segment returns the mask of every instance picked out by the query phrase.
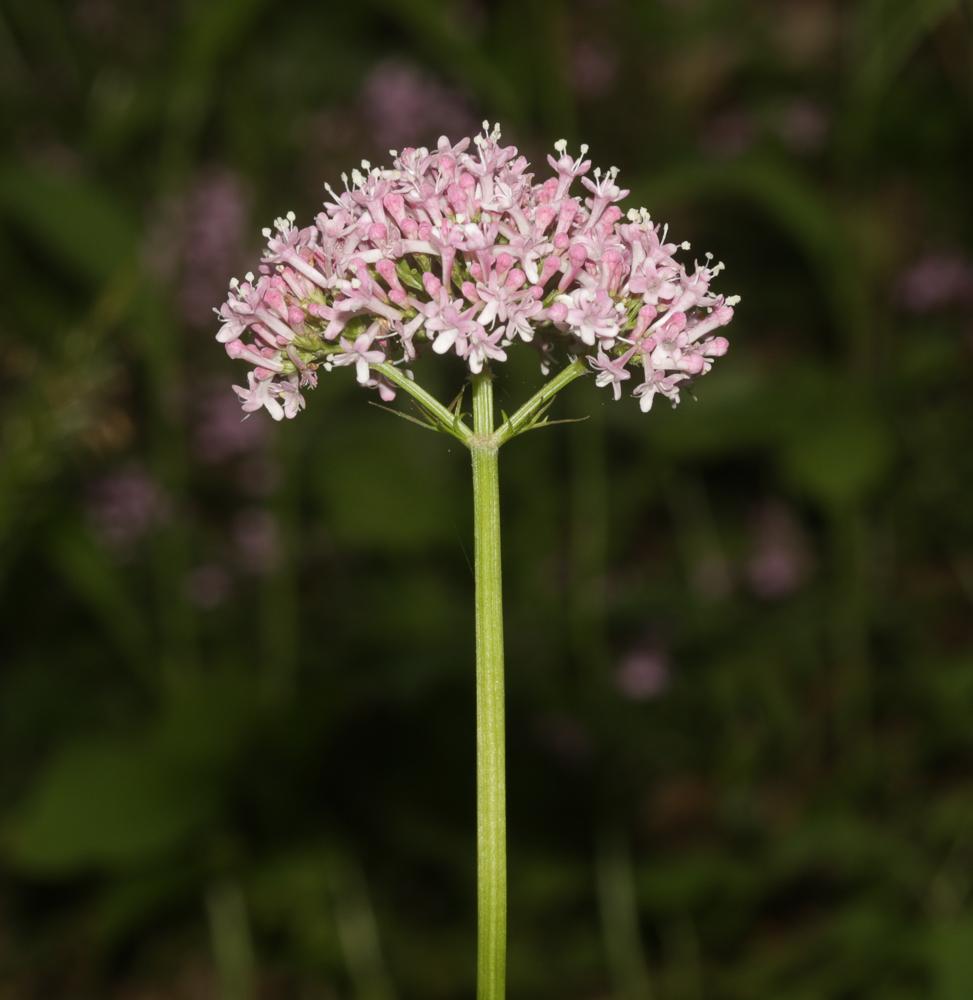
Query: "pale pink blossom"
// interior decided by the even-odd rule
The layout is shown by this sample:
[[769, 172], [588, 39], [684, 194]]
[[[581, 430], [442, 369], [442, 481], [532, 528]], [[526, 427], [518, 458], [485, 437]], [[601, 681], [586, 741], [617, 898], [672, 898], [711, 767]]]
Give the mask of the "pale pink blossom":
[[245, 414], [249, 414], [265, 408], [274, 420], [279, 421], [285, 417], [292, 418], [304, 407], [304, 401], [298, 390], [294, 375], [289, 381], [276, 382], [268, 377], [260, 377], [260, 369], [248, 373], [248, 389], [233, 386]]
[[280, 534], [277, 520], [270, 511], [258, 508], [243, 511], [237, 515], [232, 524], [232, 531], [236, 552], [243, 569], [256, 575], [264, 574], [273, 570], [280, 560]]
[[586, 345], [593, 346], [600, 340], [612, 341], [617, 337], [620, 327], [620, 316], [615, 302], [604, 289], [581, 288], [571, 295], [562, 296], [558, 299], [568, 307], [564, 322], [568, 327], [572, 328]]
[[328, 199], [312, 224], [302, 228], [290, 212], [264, 231], [267, 245], [259, 271], [231, 284], [229, 295], [218, 311], [221, 324], [217, 337], [231, 357], [252, 365], [246, 386], [235, 389], [246, 414], [265, 408], [274, 420], [293, 417], [305, 406], [301, 389], [314, 387], [319, 372], [354, 367], [357, 382], [390, 400], [395, 393], [382, 366], [409, 365], [425, 351], [461, 357], [474, 374], [507, 361], [511, 344], [531, 344], [548, 372], [558, 356], [586, 358], [600, 387], [609, 387], [617, 399], [634, 366], [643, 375], [633, 394], [645, 412], [659, 393], [675, 404], [686, 380], [705, 374], [729, 344], [717, 331], [730, 322], [737, 299], [716, 293], [712, 285], [724, 266], [708, 258], [689, 269], [675, 256], [689, 245], [676, 245], [643, 208], [623, 214], [617, 203], [629, 193], [618, 184], [618, 168], [593, 169], [585, 146], [573, 157], [561, 139], [547, 161], [553, 174], [537, 178], [515, 147], [502, 145], [499, 128], [486, 125], [482, 134], [455, 142], [443, 136], [434, 147], [408, 147], [394, 153], [390, 169], [366, 162], [342, 177], [340, 190], [327, 185]]
[[588, 358], [588, 363], [590, 367], [598, 372], [595, 381], [596, 386], [600, 387], [611, 386], [616, 401], [621, 397], [621, 383], [631, 377], [631, 373], [627, 370], [626, 366], [628, 359], [625, 355], [614, 359], [599, 348], [596, 358]]
[[484, 363], [488, 360], [506, 361], [506, 352], [498, 346], [504, 334], [504, 328], [500, 327], [491, 334], [477, 323], [476, 328], [470, 336], [467, 357], [467, 361], [471, 371], [476, 374], [482, 371]]
[[384, 362], [385, 355], [381, 350], [371, 349], [374, 335], [367, 332], [357, 337], [352, 344], [342, 336], [340, 343], [342, 351], [332, 356], [332, 363], [337, 366], [355, 365], [357, 383], [364, 385], [369, 381], [370, 364]]
[[651, 409], [655, 395], [659, 394], [668, 399], [674, 406], [679, 400], [679, 384], [687, 378], [686, 374], [666, 375], [661, 369], [647, 374], [646, 379], [634, 389], [633, 396], [639, 399], [641, 411], [648, 413]]
[[186, 595], [193, 604], [203, 610], [211, 610], [226, 602], [231, 590], [231, 579], [225, 568], [215, 563], [208, 563], [196, 567], [187, 574], [184, 583]]

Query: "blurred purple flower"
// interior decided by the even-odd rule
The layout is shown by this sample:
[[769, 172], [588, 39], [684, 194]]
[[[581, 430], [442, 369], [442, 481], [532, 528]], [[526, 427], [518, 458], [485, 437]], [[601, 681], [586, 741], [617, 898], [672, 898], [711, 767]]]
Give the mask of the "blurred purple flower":
[[[176, 5], [160, 0], [148, 0], [144, 4], [135, 5], [119, 0], [76, 0], [69, 4], [62, 5], [65, 13], [70, 15], [87, 42], [92, 42], [99, 46], [122, 46], [128, 59], [143, 54], [147, 48], [159, 45], [176, 26], [179, 12]], [[131, 63], [138, 65], [134, 58]]]
[[120, 10], [118, 4], [112, 0], [77, 0], [74, 11], [77, 22], [83, 30], [93, 36], [105, 36], [118, 26]]
[[236, 551], [240, 564], [245, 571], [258, 575], [270, 572], [280, 563], [280, 545], [279, 526], [277, 520], [271, 512], [257, 507], [240, 513], [234, 519], [232, 533]]
[[739, 108], [732, 108], [715, 115], [707, 124], [701, 137], [701, 144], [706, 151], [720, 157], [735, 157], [747, 151], [755, 141], [756, 131], [752, 115], [746, 110]]
[[212, 322], [212, 304], [224, 291], [226, 274], [236, 270], [247, 247], [249, 212], [249, 198], [243, 180], [227, 168], [209, 167], [200, 171], [187, 191], [169, 197], [159, 204], [148, 225], [144, 251], [146, 265], [158, 279], [174, 286], [177, 305], [184, 321], [191, 326], [209, 326]]
[[582, 724], [576, 719], [561, 713], [549, 713], [537, 717], [534, 722], [535, 735], [539, 743], [555, 757], [569, 765], [577, 765], [589, 758], [591, 751], [590, 739]]
[[281, 478], [281, 473], [279, 465], [272, 456], [257, 452], [245, 457], [238, 468], [237, 483], [242, 491], [254, 497], [268, 497], [278, 488]]
[[948, 307], [973, 303], [973, 264], [970, 259], [954, 251], [945, 250], [929, 253], [919, 258], [908, 267], [898, 282], [900, 302], [908, 311], [921, 314]]
[[586, 98], [595, 98], [602, 97], [612, 89], [616, 81], [618, 73], [618, 57], [606, 44], [583, 38], [576, 43], [572, 58], [572, 81], [578, 94]]
[[728, 563], [721, 551], [714, 549], [699, 555], [693, 562], [689, 571], [689, 584], [697, 596], [709, 601], [726, 598], [733, 589], [733, 581]]
[[745, 567], [746, 577], [753, 592], [763, 600], [783, 599], [800, 588], [809, 575], [811, 560], [808, 541], [800, 521], [790, 509], [782, 504], [774, 502], [763, 506], [755, 517], [752, 538], [752, 546]]
[[222, 382], [197, 394], [197, 411], [194, 417], [193, 444], [197, 456], [203, 463], [216, 464], [238, 457], [248, 455], [266, 441], [267, 425], [265, 421], [247, 420], [242, 417], [237, 400], [230, 393], [224, 392]]
[[236, 173], [224, 168], [210, 168], [199, 175], [186, 197], [182, 257], [181, 278], [178, 288], [178, 299], [183, 316], [191, 325], [209, 325], [212, 321], [212, 302], [222, 294], [226, 274], [234, 271], [246, 241], [249, 216], [249, 199], [244, 183]]
[[186, 594], [191, 603], [204, 610], [210, 610], [224, 603], [229, 596], [231, 584], [229, 575], [223, 567], [212, 563], [199, 565], [189, 572], [185, 581]]
[[105, 475], [91, 485], [87, 499], [87, 516], [93, 532], [98, 540], [108, 547], [121, 552], [136, 544], [168, 515], [168, 505], [159, 486], [143, 468], [134, 464]]
[[797, 98], [783, 107], [776, 122], [776, 131], [785, 145], [795, 152], [805, 154], [816, 152], [823, 146], [829, 129], [828, 117], [820, 105], [808, 98]]
[[313, 173], [316, 184], [320, 183], [318, 178], [321, 172], [321, 157], [329, 159], [339, 151], [344, 152], [355, 143], [357, 139], [355, 116], [351, 107], [340, 108], [322, 108], [302, 118], [298, 130], [303, 145], [311, 155], [313, 161]]
[[641, 701], [652, 699], [663, 693], [668, 686], [670, 677], [670, 666], [668, 657], [664, 651], [654, 647], [640, 647], [629, 652], [618, 666], [614, 677], [616, 689], [625, 697], [632, 700]]
[[476, 122], [468, 103], [460, 93], [445, 86], [413, 64], [400, 59], [389, 59], [377, 63], [363, 84], [360, 98], [363, 114], [379, 146], [395, 148], [415, 144], [417, 137], [423, 137], [432, 143], [441, 134], [460, 136], [476, 130]]

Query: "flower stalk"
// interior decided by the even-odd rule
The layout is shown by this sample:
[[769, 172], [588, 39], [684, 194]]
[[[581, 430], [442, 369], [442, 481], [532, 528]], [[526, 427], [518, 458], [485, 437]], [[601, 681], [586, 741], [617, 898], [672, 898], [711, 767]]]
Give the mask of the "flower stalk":
[[[738, 297], [718, 294], [710, 286], [724, 267], [708, 254], [689, 268], [675, 258], [689, 243], [676, 244], [643, 207], [624, 212], [618, 205], [629, 193], [617, 184], [618, 168], [593, 169], [584, 144], [575, 158], [560, 139], [546, 160], [553, 173], [542, 179], [515, 147], [502, 145], [500, 127], [484, 122], [483, 133], [454, 142], [442, 135], [434, 149], [422, 146], [393, 151], [392, 167], [374, 167], [367, 161], [343, 176], [341, 193], [326, 185], [328, 198], [310, 226], [299, 227], [291, 212], [263, 231], [267, 242], [256, 274], [231, 280], [216, 336], [230, 357], [248, 363], [247, 385], [233, 387], [246, 415], [264, 410], [275, 420], [295, 418], [306, 406], [304, 391], [315, 387], [321, 374], [348, 368], [361, 386], [377, 391], [383, 409], [402, 392], [419, 415], [391, 410], [404, 419], [455, 438], [471, 451], [474, 501], [476, 641], [478, 948], [478, 1000], [503, 1000], [506, 958], [506, 853], [503, 645], [498, 455], [501, 446], [524, 432], [557, 423], [546, 416], [559, 391], [588, 371], [618, 400], [626, 383], [645, 413], [659, 394], [676, 406], [685, 387], [727, 352], [728, 340], [717, 332], [732, 320]], [[507, 350], [522, 344], [537, 350], [545, 373], [556, 357], [569, 361], [518, 410], [495, 421], [491, 370], [508, 360]], [[473, 385], [472, 427], [464, 420], [462, 391], [448, 407], [414, 381], [412, 363], [428, 354], [462, 358]]]
[[505, 992], [506, 940], [506, 851], [504, 673], [501, 549], [498, 454], [499, 444], [494, 433], [492, 376], [487, 372], [473, 377], [473, 435], [469, 442], [472, 460], [474, 513], [476, 677], [477, 859], [478, 940], [477, 961], [478, 1000], [502, 1000]]
[[470, 449], [472, 466], [475, 582], [477, 855], [477, 1000], [503, 1000], [505, 993], [507, 907], [505, 721], [501, 541], [499, 486], [499, 448], [517, 435], [547, 424], [544, 415], [559, 392], [589, 370], [581, 361], [573, 361], [547, 382], [511, 416], [497, 426], [493, 407], [493, 375], [488, 368], [472, 377], [472, 431], [464, 421], [461, 410], [462, 394], [449, 408], [389, 363], [373, 363], [369, 368], [407, 393], [420, 411], [423, 426], [452, 435]]
[[496, 436], [499, 445], [528, 430], [545, 425], [544, 416], [557, 394], [571, 382], [585, 374], [588, 370], [583, 361], [579, 359], [572, 362], [554, 377], [547, 382], [525, 403], [497, 429]]
[[431, 429], [443, 431], [457, 438], [462, 443], [468, 446], [471, 436], [471, 432], [458, 411], [449, 409], [402, 371], [389, 363], [379, 363], [370, 365], [371, 370], [385, 378], [412, 398], [413, 402], [421, 409], [428, 420], [427, 426]]

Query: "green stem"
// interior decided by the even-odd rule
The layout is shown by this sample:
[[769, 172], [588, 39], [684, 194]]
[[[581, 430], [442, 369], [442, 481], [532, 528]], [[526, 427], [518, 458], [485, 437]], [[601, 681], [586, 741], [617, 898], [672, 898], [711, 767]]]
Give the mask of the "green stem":
[[582, 360], [575, 360], [542, 387], [498, 428], [494, 422], [492, 376], [488, 371], [473, 376], [473, 431], [461, 419], [459, 401], [447, 408], [397, 367], [387, 363], [372, 364], [371, 369], [411, 396], [428, 419], [428, 426], [451, 434], [471, 450], [474, 508], [476, 677], [477, 860], [477, 1000], [503, 1000], [505, 993], [506, 949], [506, 803], [502, 585], [498, 453], [503, 443], [537, 425], [558, 392], [588, 370]]
[[525, 403], [496, 430], [497, 444], [501, 445], [522, 431], [541, 410], [548, 403], [568, 384], [586, 373], [588, 369], [581, 359], [574, 361], [546, 383]]
[[419, 405], [441, 429], [451, 434], [463, 443], [468, 445], [471, 433], [458, 412], [454, 412], [446, 407], [402, 371], [388, 362], [370, 365], [371, 370], [383, 376], [414, 399]]
[[503, 631], [498, 452], [499, 443], [494, 433], [493, 396], [490, 373], [484, 373], [473, 378], [473, 435], [469, 441], [472, 458], [474, 509], [476, 678], [478, 957], [477, 966], [478, 1000], [502, 1000], [505, 994], [506, 937], [506, 842]]

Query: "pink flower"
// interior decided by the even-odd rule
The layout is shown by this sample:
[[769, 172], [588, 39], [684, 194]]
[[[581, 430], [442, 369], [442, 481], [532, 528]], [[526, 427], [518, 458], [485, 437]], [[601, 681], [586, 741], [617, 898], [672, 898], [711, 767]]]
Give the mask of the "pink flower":
[[687, 375], [667, 375], [661, 370], [652, 372], [646, 376], [645, 380], [636, 387], [633, 393], [634, 397], [639, 399], [642, 412], [650, 412], [656, 394], [660, 394], [667, 398], [675, 405], [679, 402], [679, 383], [687, 378]]
[[342, 352], [332, 356], [332, 363], [336, 366], [354, 365], [356, 370], [356, 378], [359, 384], [365, 385], [368, 381], [370, 376], [370, 365], [381, 363], [386, 359], [383, 351], [371, 349], [374, 335], [368, 332], [359, 335], [352, 344], [342, 337], [340, 341]]
[[247, 415], [265, 408], [275, 421], [279, 421], [285, 417], [292, 418], [304, 407], [305, 403], [297, 388], [296, 381], [276, 382], [269, 378], [261, 378], [259, 371], [248, 373], [248, 389], [234, 386], [234, 390], [241, 402], [243, 410]]
[[611, 341], [617, 337], [620, 327], [619, 314], [615, 301], [602, 289], [581, 288], [570, 295], [562, 296], [558, 299], [568, 307], [564, 323], [588, 346], [594, 346], [599, 339]]
[[448, 304], [426, 322], [426, 328], [432, 335], [432, 350], [438, 354], [444, 354], [453, 348], [460, 357], [466, 357], [469, 346], [469, 339], [478, 330], [483, 328], [473, 318], [476, 312], [475, 305], [463, 311], [458, 307], [460, 299]]
[[612, 386], [614, 397], [616, 401], [620, 398], [621, 390], [621, 382], [630, 378], [631, 374], [625, 366], [628, 360], [626, 356], [613, 358], [606, 354], [603, 350], [599, 349], [596, 359], [588, 358], [588, 362], [591, 368], [598, 371], [595, 382], [597, 387]]
[[504, 334], [504, 328], [498, 328], [494, 333], [490, 334], [480, 325], [476, 323], [476, 328], [470, 336], [467, 360], [470, 370], [474, 373], [481, 372], [486, 359], [501, 361], [506, 361], [506, 352], [498, 346]]
[[708, 371], [729, 345], [716, 331], [730, 322], [737, 299], [716, 294], [712, 285], [724, 266], [708, 257], [690, 270], [675, 258], [680, 248], [643, 208], [623, 214], [617, 203], [629, 194], [618, 183], [618, 168], [593, 169], [584, 145], [574, 158], [560, 139], [548, 161], [553, 174], [537, 179], [515, 147], [502, 145], [499, 128], [485, 123], [483, 133], [454, 143], [443, 135], [434, 147], [407, 147], [395, 154], [391, 168], [374, 167], [368, 162], [342, 176], [342, 190], [327, 187], [329, 198], [311, 225], [300, 228], [291, 212], [263, 232], [268, 242], [259, 273], [231, 283], [229, 295], [218, 311], [221, 324], [217, 337], [231, 357], [252, 365], [246, 388], [235, 389], [246, 414], [264, 409], [276, 420], [295, 416], [305, 405], [300, 389], [314, 386], [319, 372], [354, 366], [357, 382], [391, 399], [393, 387], [373, 373], [375, 364], [412, 362], [425, 351], [462, 357], [473, 373], [504, 362], [513, 343], [531, 344], [547, 370], [558, 353], [586, 358], [600, 387], [610, 387], [617, 399], [635, 364], [644, 376], [633, 392], [646, 412], [658, 393], [677, 403], [681, 384]]

